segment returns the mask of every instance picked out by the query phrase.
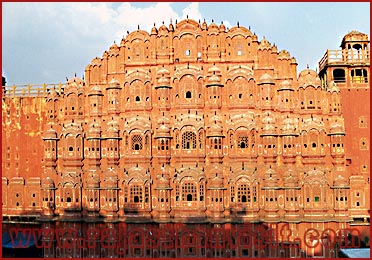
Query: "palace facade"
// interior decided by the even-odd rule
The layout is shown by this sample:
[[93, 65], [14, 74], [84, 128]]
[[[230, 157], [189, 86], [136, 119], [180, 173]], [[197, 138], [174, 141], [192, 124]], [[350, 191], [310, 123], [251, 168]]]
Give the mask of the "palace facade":
[[278, 49], [265, 38], [260, 39], [248, 29], [239, 25], [229, 29], [222, 25], [201, 23], [187, 18], [174, 25], [155, 27], [149, 33], [139, 29], [128, 34], [118, 45], [114, 43], [103, 55], [92, 60], [85, 70], [85, 79], [71, 78], [65, 84], [3, 88], [2, 121], [2, 205], [3, 219], [15, 216], [34, 216], [49, 219], [78, 219], [131, 221], [184, 222], [290, 222], [339, 223], [343, 228], [352, 225], [369, 225], [370, 194], [369, 183], [369, 133], [370, 129], [369, 98], [369, 41], [367, 35], [354, 31], [344, 37], [340, 51], [328, 51], [320, 63], [320, 73], [307, 69], [297, 74], [297, 62], [287, 51]]

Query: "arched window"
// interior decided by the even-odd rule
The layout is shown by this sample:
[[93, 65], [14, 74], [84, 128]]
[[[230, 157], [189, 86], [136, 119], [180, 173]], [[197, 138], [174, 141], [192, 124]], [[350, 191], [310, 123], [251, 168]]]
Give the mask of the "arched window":
[[345, 82], [345, 73], [344, 69], [337, 69], [333, 70], [333, 79], [336, 83], [339, 82]]
[[182, 134], [182, 145], [183, 149], [196, 149], [196, 134], [194, 132], [188, 131]]
[[194, 183], [190, 182], [187, 182], [182, 185], [182, 200], [185, 201], [196, 201], [197, 199], [197, 194], [196, 185]]
[[142, 143], [142, 136], [137, 134], [132, 136], [132, 150], [142, 150], [143, 146]]
[[238, 147], [242, 149], [245, 149], [249, 147], [248, 144], [248, 136], [246, 135], [239, 135], [238, 138]]
[[237, 198], [238, 202], [250, 202], [251, 200], [250, 188], [249, 188], [247, 184], [241, 184], [238, 186], [237, 193]]
[[136, 203], [141, 203], [142, 201], [142, 188], [141, 186], [136, 184], [137, 185], [132, 185], [130, 189], [130, 199], [131, 197], [130, 201]]
[[192, 98], [192, 93], [189, 91], [187, 91], [185, 95], [185, 98], [190, 99]]

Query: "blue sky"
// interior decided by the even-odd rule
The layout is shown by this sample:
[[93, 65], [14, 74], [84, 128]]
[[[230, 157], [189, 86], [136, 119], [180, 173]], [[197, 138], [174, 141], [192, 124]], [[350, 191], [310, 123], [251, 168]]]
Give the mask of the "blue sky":
[[188, 16], [196, 21], [205, 19], [208, 25], [213, 19], [219, 25], [222, 20], [227, 27], [235, 26], [238, 21], [241, 26], [251, 27], [251, 31], [256, 33], [260, 40], [264, 37], [272, 43], [276, 44], [279, 50], [287, 50], [298, 61], [298, 73], [307, 66], [315, 70], [318, 62], [322, 57], [327, 49], [338, 49], [343, 36], [352, 30], [357, 30], [370, 35], [370, 2], [340, 2], [292, 3], [238, 2], [186, 2], [170, 3], [164, 2], [140, 3], [136, 2], [124, 3], [88, 3], [2, 3], [2, 73], [7, 79], [7, 84], [36, 84], [65, 82], [66, 77], [70, 78], [76, 73], [79, 77], [83, 76], [85, 68], [95, 56], [102, 57], [103, 52], [108, 49], [114, 41], [119, 42], [126, 32], [135, 30], [139, 24], [141, 29], [150, 31], [154, 23], [159, 27], [163, 20], [167, 26], [172, 18], [174, 23]]

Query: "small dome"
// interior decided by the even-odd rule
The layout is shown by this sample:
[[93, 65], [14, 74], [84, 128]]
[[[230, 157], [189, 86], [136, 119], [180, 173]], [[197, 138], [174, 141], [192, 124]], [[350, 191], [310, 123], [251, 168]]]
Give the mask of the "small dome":
[[109, 83], [107, 87], [105, 88], [108, 89], [121, 89], [119, 81], [114, 78], [112, 78]]
[[164, 86], [168, 86], [169, 88], [171, 84], [170, 79], [170, 72], [166, 69], [164, 67], [160, 69], [159, 69], [157, 73], [157, 87]]
[[110, 52], [119, 50], [119, 48], [115, 41], [114, 41], [113, 45], [111, 45], [109, 50]]
[[213, 75], [209, 77], [207, 81], [207, 85], [221, 85], [220, 77], [216, 75]]
[[213, 124], [212, 126], [207, 129], [207, 137], [221, 137], [225, 136], [223, 134], [223, 130], [222, 126], [217, 124]]
[[298, 187], [299, 183], [299, 179], [296, 173], [291, 169], [287, 170], [289, 171], [284, 172], [283, 177], [283, 181], [284, 187]]
[[169, 127], [165, 125], [161, 125], [158, 129], [157, 132], [158, 136], [168, 136], [166, 137], [170, 136], [170, 129]]
[[279, 53], [278, 58], [281, 59], [290, 59], [291, 57], [290, 58], [290, 54], [289, 52], [285, 50], [281, 50]]
[[292, 83], [290, 82], [291, 81], [286, 80], [282, 81], [279, 85], [278, 91], [287, 90], [292, 90], [292, 91], [294, 90], [292, 86]]
[[201, 27], [204, 31], [205, 30], [207, 29], [207, 24], [205, 20], [204, 18], [204, 20]]
[[90, 90], [88, 94], [88, 96], [97, 95], [101, 96], [103, 95], [101, 90], [99, 86], [95, 85], [96, 86], [93, 86]]
[[169, 124], [170, 122], [169, 118], [162, 116], [164, 117], [159, 118], [157, 122], [159, 124]]
[[268, 75], [270, 74], [265, 73], [264, 75], [260, 77], [258, 84], [258, 85], [265, 84], [269, 84], [273, 85], [275, 84], [273, 79], [272, 76]]
[[56, 130], [53, 129], [52, 126], [47, 130], [45, 131], [44, 135], [44, 139], [55, 139], [57, 138], [57, 134]]
[[42, 186], [46, 188], [51, 189], [55, 188], [55, 185], [53, 179], [49, 178], [51, 177], [47, 177], [44, 179], [42, 179]]
[[347, 42], [368, 42], [368, 35], [364, 33], [362, 33], [356, 30], [353, 30], [344, 36], [342, 40], [341, 45], [340, 47], [344, 48], [347, 46], [345, 46]]
[[335, 82], [333, 81], [331, 81], [328, 88], [328, 91], [332, 93], [334, 92], [338, 93], [340, 92], [339, 88]]
[[157, 71], [157, 77], [168, 76], [170, 75], [169, 69], [168, 71], [167, 69], [163, 67], [161, 68]]
[[155, 23], [154, 26], [151, 30], [151, 35], [157, 35], [158, 33], [158, 31], [156, 27], [155, 28]]
[[101, 133], [101, 126], [99, 122], [93, 122], [89, 124], [88, 137], [88, 138], [91, 137], [99, 137]]
[[275, 123], [275, 119], [272, 115], [268, 114], [262, 118], [262, 133], [265, 134], [275, 134], [275, 130], [276, 128]]
[[343, 121], [339, 120], [330, 122], [330, 134], [345, 134], [345, 129]]
[[159, 118], [158, 122], [157, 122], [159, 126], [156, 130], [155, 133], [155, 138], [171, 138], [171, 133], [170, 135], [171, 130], [169, 126], [170, 122], [170, 120], [169, 119], [165, 117], [160, 117], [162, 118]]
[[218, 25], [213, 22], [213, 19], [212, 22], [209, 26], [208, 29], [208, 31], [214, 31], [212, 30], [219, 31], [219, 29]]
[[294, 119], [289, 117], [286, 117], [282, 122], [282, 133], [285, 134], [295, 134], [296, 128], [296, 123]]
[[207, 75], [207, 86], [216, 85], [222, 85], [221, 82], [221, 70], [217, 67], [214, 64], [212, 67], [208, 69]]
[[114, 133], [118, 133], [119, 129], [119, 125], [117, 121], [114, 119], [113, 119], [107, 123], [107, 132]]
[[163, 22], [158, 31], [160, 33], [164, 33], [162, 34], [166, 33], [166, 35], [169, 31], [169, 30], [164, 24], [164, 22]]
[[208, 74], [219, 75], [221, 75], [221, 71], [217, 66], [213, 65], [212, 67], [208, 69]]
[[222, 21], [219, 27], [220, 31], [221, 32], [225, 32], [226, 30], [226, 28], [224, 24], [223, 23]]
[[271, 168], [267, 170], [264, 175], [264, 187], [268, 188], [269, 187], [276, 187], [278, 186], [278, 182], [279, 180], [276, 171]]
[[85, 84], [83, 80], [79, 78], [75, 77], [68, 80], [64, 90], [64, 93], [68, 95], [68, 94], [73, 93], [78, 94], [83, 93], [84, 88], [83, 90]]
[[321, 82], [319, 77], [318, 76], [316, 71], [310, 69], [306, 69], [302, 71], [301, 71], [298, 78], [299, 87], [301, 88], [305, 88], [309, 86], [312, 86], [316, 88], [320, 88]]
[[76, 74], [75, 77], [72, 78], [67, 81], [67, 84], [73, 84], [84, 85], [84, 81], [80, 78], [76, 77]]
[[222, 188], [223, 186], [223, 179], [218, 176], [217, 176], [215, 177], [211, 180], [211, 182], [210, 187], [217, 188]]
[[99, 175], [97, 174], [91, 174], [93, 175], [89, 176], [88, 177], [86, 180], [87, 187], [92, 188], [98, 188], [99, 186]]
[[270, 49], [271, 47], [271, 46], [270, 42], [265, 39], [267, 38], [263, 38], [263, 39], [259, 44], [258, 49], [261, 50], [266, 49]]
[[56, 89], [53, 89], [48, 93], [47, 98], [48, 102], [50, 100], [55, 100], [59, 98], [59, 94], [54, 90]]
[[347, 179], [341, 175], [340, 174], [334, 179], [333, 184], [333, 186], [338, 187], [347, 187], [349, 184]]

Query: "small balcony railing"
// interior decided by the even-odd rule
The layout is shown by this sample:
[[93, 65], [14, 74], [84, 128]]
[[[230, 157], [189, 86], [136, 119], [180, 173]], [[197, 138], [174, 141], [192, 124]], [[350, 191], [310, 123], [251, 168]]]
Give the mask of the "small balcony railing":
[[43, 97], [47, 96], [52, 90], [54, 90], [58, 93], [63, 93], [65, 85], [60, 83], [58, 84], [44, 84], [40, 85], [32, 84], [24, 85], [2, 86], [3, 96], [4, 97], [37, 97], [35, 96]]
[[369, 50], [368, 50], [343, 49], [345, 50], [327, 50], [325, 54], [318, 64], [319, 65], [319, 69], [322, 70], [325, 66], [330, 64], [347, 63], [365, 63], [369, 64], [370, 60], [370, 54]]

